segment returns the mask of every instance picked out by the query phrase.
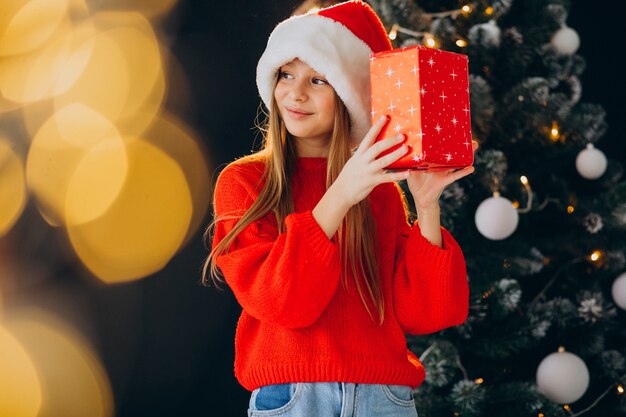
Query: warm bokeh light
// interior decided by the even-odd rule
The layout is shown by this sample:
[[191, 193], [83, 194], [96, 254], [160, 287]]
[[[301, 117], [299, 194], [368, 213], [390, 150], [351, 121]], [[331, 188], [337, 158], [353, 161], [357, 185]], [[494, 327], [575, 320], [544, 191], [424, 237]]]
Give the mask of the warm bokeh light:
[[0, 56], [10, 56], [28, 52], [40, 46], [49, 39], [65, 16], [70, 0], [3, 0], [2, 5], [2, 13], [0, 13], [0, 48]]
[[12, 227], [20, 216], [25, 206], [27, 198], [25, 180], [24, 167], [21, 159], [12, 148], [11, 142], [6, 138], [0, 137], [0, 233], [0, 237], [4, 236]]
[[559, 127], [556, 121], [554, 121], [550, 130], [550, 138], [554, 141], [556, 141], [560, 139], [560, 136]]
[[624, 387], [622, 385], [618, 385], [617, 387], [617, 391], [618, 395], [620, 395], [624, 394]]
[[469, 44], [463, 39], [457, 39], [455, 43], [458, 47], [465, 47]]
[[[126, 135], [140, 135], [161, 108], [165, 92], [165, 84], [159, 44], [153, 29], [147, 19], [138, 13], [104, 12], [95, 15], [90, 22], [97, 28], [97, 33], [83, 44], [91, 51], [88, 62], [69, 90], [63, 94], [55, 97], [55, 107], [59, 109], [76, 102], [82, 103], [96, 111], [115, 125]], [[140, 111], [142, 117], [136, 117]]]
[[494, 8], [492, 6], [488, 6], [485, 10], [485, 14], [488, 15], [492, 15], [494, 11]]
[[526, 176], [522, 176], [521, 175], [520, 180], [523, 185], [527, 185], [529, 182], [527, 177]]
[[593, 252], [592, 252], [590, 256], [589, 257], [590, 260], [594, 262], [598, 261], [601, 257], [602, 254], [601, 251], [597, 250]]
[[[113, 396], [108, 377], [99, 360], [87, 342], [75, 330], [44, 312], [34, 310], [27, 312], [17, 313], [6, 323], [6, 327], [19, 342], [32, 362], [41, 386], [41, 409], [38, 416], [50, 416], [59, 417], [72, 416], [113, 417]], [[24, 391], [19, 403], [26, 403], [25, 398], [34, 394]], [[18, 374], [14, 373], [8, 374], [13, 378], [17, 378]], [[1, 413], [1, 415], [14, 415]]]
[[574, 206], [570, 205], [568, 205], [567, 209], [567, 213], [570, 214], [572, 214], [575, 210]]
[[565, 347], [563, 346], [559, 346], [557, 350], [560, 353], [562, 353], [566, 351]]
[[427, 47], [431, 48], [435, 48], [438, 46], [437, 42], [433, 36], [431, 35], [426, 35], [424, 38], [424, 43]]
[[157, 118], [146, 132], [144, 140], [154, 145], [176, 161], [183, 171], [189, 188], [193, 206], [193, 213], [183, 246], [205, 222], [205, 216], [211, 200], [211, 181], [210, 174], [213, 170], [213, 166], [201, 142], [191, 130], [180, 120], [169, 114], [164, 114]]
[[132, 11], [140, 13], [149, 18], [161, 17], [170, 13], [175, 5], [178, 3], [178, 0], [107, 0], [103, 2], [99, 0], [89, 0], [92, 7], [105, 6], [109, 10]]
[[16, 338], [0, 324], [0, 416], [23, 417], [38, 417], [42, 401], [41, 388], [35, 367], [28, 354]]
[[83, 263], [95, 276], [108, 283], [122, 282], [142, 278], [163, 268], [180, 247], [187, 233], [193, 213], [193, 206], [189, 188], [183, 170], [173, 158], [159, 148], [140, 139], [127, 139], [128, 174], [118, 197], [105, 214], [90, 222], [78, 225], [67, 225], [67, 229], [73, 248]]
[[99, 216], [107, 210], [119, 193], [127, 173], [127, 161], [125, 145], [117, 130], [106, 118], [84, 105], [74, 104], [60, 110], [44, 124], [33, 139], [27, 159], [27, 184], [36, 197], [41, 214], [53, 225], [62, 225], [69, 221], [74, 224], [89, 221]]
[[470, 5], [465, 5], [461, 8], [464, 13], [471, 13], [472, 9]]
[[484, 379], [482, 378], [476, 378], [474, 382], [478, 385], [482, 384], [484, 381]]
[[42, 47], [31, 52], [0, 61], [0, 90], [3, 96], [13, 101], [26, 104], [50, 98], [61, 94], [71, 88], [84, 70], [91, 55], [93, 44], [91, 40], [94, 34], [94, 27], [87, 21], [78, 28], [74, 28], [69, 22], [64, 21], [57, 30], [54, 37]]

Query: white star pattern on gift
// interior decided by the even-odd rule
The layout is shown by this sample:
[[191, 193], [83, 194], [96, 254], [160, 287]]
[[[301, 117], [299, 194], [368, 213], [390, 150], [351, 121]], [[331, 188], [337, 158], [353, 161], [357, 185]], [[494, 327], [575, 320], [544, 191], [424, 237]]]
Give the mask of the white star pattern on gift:
[[411, 151], [398, 162], [407, 161], [403, 166], [414, 166], [415, 161], [424, 166], [458, 166], [469, 165], [473, 159], [471, 142], [468, 70], [467, 59], [465, 55], [449, 53], [419, 46], [414, 46], [376, 55], [371, 62], [373, 72], [372, 81], [372, 119], [375, 115], [386, 114], [391, 116], [391, 122], [383, 129], [380, 138], [393, 134], [405, 133]]

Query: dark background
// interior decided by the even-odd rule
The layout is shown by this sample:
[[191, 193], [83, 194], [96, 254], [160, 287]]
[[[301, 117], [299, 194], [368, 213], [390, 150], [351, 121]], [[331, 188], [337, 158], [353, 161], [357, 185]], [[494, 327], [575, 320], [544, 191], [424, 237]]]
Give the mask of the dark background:
[[[137, 282], [108, 286], [83, 278], [74, 258], [54, 250], [57, 237], [50, 233], [37, 239], [39, 250], [32, 249], [40, 264], [49, 266], [45, 274], [48, 278], [28, 288], [28, 300], [59, 311], [92, 340], [110, 377], [118, 417], [202, 416], [241, 417], [246, 415], [249, 393], [239, 386], [233, 375], [234, 333], [240, 309], [228, 288], [204, 287], [200, 285], [201, 267], [206, 254], [201, 229], [162, 271]], [[183, 120], [196, 131], [205, 145], [212, 164], [213, 179], [223, 165], [251, 151], [256, 137], [254, 122], [260, 101], [255, 84], [255, 68], [268, 36], [277, 22], [289, 16], [300, 1], [211, 2], [204, 0], [182, 0], [163, 22], [164, 38], [186, 76], [188, 90], [175, 83], [170, 84], [170, 104]], [[573, 2], [568, 24], [579, 33], [581, 40], [579, 52], [587, 61], [587, 68], [581, 79], [583, 88], [582, 101], [602, 104], [608, 114], [609, 131], [596, 146], [610, 157], [626, 163], [625, 140], [621, 123], [626, 113], [623, 51], [626, 40], [623, 27], [626, 16], [626, 1]], [[23, 231], [49, 229], [45, 224], [32, 225], [34, 216], [23, 216], [10, 237], [28, 247], [34, 238]]]

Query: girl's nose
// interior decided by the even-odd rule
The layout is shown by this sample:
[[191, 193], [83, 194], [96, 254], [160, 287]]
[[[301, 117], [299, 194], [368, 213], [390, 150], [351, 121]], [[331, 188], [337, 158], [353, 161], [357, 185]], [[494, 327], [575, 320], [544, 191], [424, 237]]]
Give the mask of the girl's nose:
[[306, 87], [303, 82], [295, 82], [290, 90], [290, 97], [294, 100], [298, 101], [302, 101], [306, 100], [307, 96], [306, 91]]

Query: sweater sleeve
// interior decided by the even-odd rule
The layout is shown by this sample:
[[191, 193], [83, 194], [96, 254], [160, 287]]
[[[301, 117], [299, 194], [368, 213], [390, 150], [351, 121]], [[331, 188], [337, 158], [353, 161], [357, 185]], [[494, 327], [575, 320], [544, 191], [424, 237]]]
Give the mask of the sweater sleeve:
[[[239, 233], [227, 253], [217, 257], [216, 262], [228, 284], [244, 311], [259, 320], [289, 328], [302, 328], [313, 324], [322, 314], [335, 292], [340, 278], [340, 265], [337, 248], [327, 237], [312, 215], [311, 211], [289, 214], [285, 220], [286, 232], [279, 234], [271, 214], [252, 223]], [[241, 170], [231, 165], [222, 172], [215, 187], [214, 204], [217, 221], [214, 229], [213, 248], [231, 230], [256, 198], [257, 179], [252, 179]]]
[[397, 192], [397, 234], [396, 257], [393, 288], [394, 310], [400, 324], [405, 332], [411, 334], [425, 334], [434, 332], [463, 323], [467, 317], [469, 306], [469, 289], [465, 261], [461, 248], [449, 232], [442, 226], [443, 248], [433, 245], [422, 235], [417, 221], [412, 227], [408, 223], [401, 194]]

